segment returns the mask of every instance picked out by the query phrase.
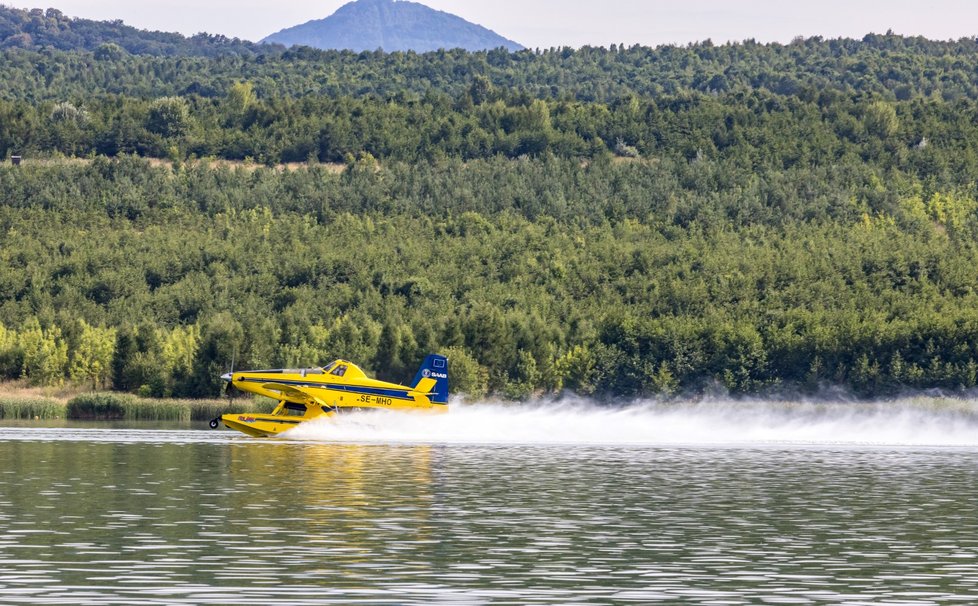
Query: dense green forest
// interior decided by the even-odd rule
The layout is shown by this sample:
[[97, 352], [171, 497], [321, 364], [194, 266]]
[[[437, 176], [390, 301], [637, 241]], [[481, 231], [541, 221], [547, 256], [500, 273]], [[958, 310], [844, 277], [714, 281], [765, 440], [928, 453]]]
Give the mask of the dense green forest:
[[933, 387], [951, 391], [978, 386], [978, 43], [941, 42], [887, 35], [857, 41], [809, 39], [786, 45], [743, 44], [475, 53], [345, 53], [297, 50], [134, 53], [104, 35], [96, 47], [12, 48], [0, 52], [0, 157], [25, 156], [21, 166], [0, 166], [0, 376], [47, 384], [67, 379], [149, 395], [214, 396], [226, 368], [314, 365], [342, 355], [387, 379], [407, 380], [427, 351], [449, 353], [455, 389], [479, 396], [491, 392], [514, 398], [559, 391], [630, 397], [724, 389], [738, 394], [843, 387], [866, 396]]
[[[473, 91], [478, 104], [486, 82], [490, 87], [529, 99], [553, 99], [608, 103], [633, 95], [641, 97], [693, 93], [716, 95], [762, 89], [787, 97], [813, 98], [825, 91], [868, 94], [892, 101], [928, 96], [949, 101], [978, 97], [978, 40], [934, 41], [922, 38], [870, 34], [860, 40], [809, 38], [786, 44], [762, 44], [751, 40], [720, 45], [705, 42], [683, 46], [627, 46], [535, 49], [512, 53], [501, 49], [471, 53], [457, 49], [425, 53], [324, 51], [303, 47], [285, 48], [274, 45], [251, 45], [247, 51], [234, 52], [220, 37], [201, 36], [183, 40], [179, 35], [161, 34], [182, 42], [172, 51], [134, 48], [129, 52], [126, 40], [105, 35], [94, 49], [85, 44], [10, 45], [0, 55], [1, 99], [85, 103], [100, 97], [123, 95], [149, 99], [168, 96], [223, 97], [236, 82], [249, 81], [260, 98], [268, 100], [324, 95], [335, 97], [372, 97], [406, 103], [422, 99], [430, 93], [442, 93], [454, 99]], [[195, 45], [203, 45], [205, 51], [195, 52]]]
[[286, 162], [342, 162], [368, 155], [381, 160], [436, 161], [447, 158], [477, 159], [553, 156], [588, 160], [605, 154], [684, 161], [702, 159], [730, 161], [741, 179], [746, 171], [868, 162], [883, 170], [898, 169], [925, 178], [934, 176], [968, 183], [974, 180], [975, 152], [978, 147], [978, 103], [969, 99], [951, 102], [925, 98], [893, 103], [857, 95], [824, 93], [813, 99], [787, 98], [765, 91], [725, 95], [660, 96], [647, 99], [631, 97], [608, 104], [507, 98], [472, 103], [467, 94], [461, 101], [437, 94], [411, 104], [368, 98], [309, 96], [297, 99], [257, 100], [249, 84], [239, 84], [221, 99], [169, 97], [149, 100], [120, 97], [79, 106], [68, 102], [34, 104], [26, 101], [0, 102], [0, 155], [46, 156], [56, 153], [73, 156], [133, 154], [177, 160], [191, 158], [250, 159], [271, 165]]
[[70, 377], [153, 394], [213, 395], [217, 376], [235, 360], [239, 367], [312, 365], [342, 354], [394, 380], [408, 377], [426, 350], [448, 350], [458, 387], [478, 394], [491, 389], [517, 398], [541, 389], [637, 395], [724, 386], [736, 392], [840, 384], [870, 393], [905, 387], [971, 387], [978, 371], [978, 225], [974, 195], [927, 191], [912, 179], [888, 189], [874, 168], [798, 169], [748, 185], [726, 180], [724, 163], [579, 162], [557, 159], [388, 164], [357, 163], [340, 175], [316, 166], [290, 171], [205, 166], [151, 167], [143, 159], [125, 159], [0, 169], [0, 186], [7, 197], [0, 216], [2, 240], [0, 372], [42, 383]]

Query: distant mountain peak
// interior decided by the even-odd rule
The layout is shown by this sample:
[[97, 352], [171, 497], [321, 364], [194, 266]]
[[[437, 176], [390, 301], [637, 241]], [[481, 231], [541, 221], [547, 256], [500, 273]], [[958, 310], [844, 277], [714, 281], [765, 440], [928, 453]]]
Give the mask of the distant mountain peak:
[[426, 52], [441, 49], [462, 48], [471, 51], [503, 47], [513, 51], [524, 49], [521, 45], [505, 38], [488, 29], [446, 12], [436, 10], [419, 3], [406, 0], [356, 0], [341, 7], [331, 16], [286, 29], [269, 36], [261, 42], [283, 44], [287, 46], [302, 45], [323, 49], [346, 49], [357, 51], [382, 49], [387, 52], [406, 51]]

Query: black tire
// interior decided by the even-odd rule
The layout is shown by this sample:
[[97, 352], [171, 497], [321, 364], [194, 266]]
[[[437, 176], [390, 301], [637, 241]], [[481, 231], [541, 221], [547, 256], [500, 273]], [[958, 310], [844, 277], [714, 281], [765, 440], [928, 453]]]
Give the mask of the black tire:
[[219, 426], [219, 419], [216, 418], [209, 421], [209, 425], [211, 429], [217, 429]]

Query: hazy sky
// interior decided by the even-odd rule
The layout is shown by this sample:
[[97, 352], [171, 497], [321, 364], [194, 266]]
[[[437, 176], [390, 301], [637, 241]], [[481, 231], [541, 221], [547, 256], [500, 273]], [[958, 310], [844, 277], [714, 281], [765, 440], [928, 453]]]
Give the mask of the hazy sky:
[[[978, 35], [978, 0], [960, 0], [680, 0], [420, 0], [425, 5], [459, 15], [529, 47], [600, 45], [615, 43], [656, 45], [666, 43], [684, 43], [709, 38], [716, 42], [754, 38], [760, 41], [789, 41], [796, 36], [861, 37], [869, 32], [882, 33], [890, 29], [897, 33], [943, 39]], [[139, 28], [175, 31], [188, 35], [204, 31], [255, 41], [286, 27], [329, 16], [346, 0], [51, 0], [42, 1], [0, 0], [0, 4], [24, 8], [55, 7], [70, 16], [97, 19], [120, 19]]]

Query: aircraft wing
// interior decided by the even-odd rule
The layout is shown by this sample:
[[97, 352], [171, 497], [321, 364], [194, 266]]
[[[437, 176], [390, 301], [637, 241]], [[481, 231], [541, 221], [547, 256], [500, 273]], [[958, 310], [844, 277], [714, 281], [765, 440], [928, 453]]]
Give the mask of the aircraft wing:
[[288, 401], [294, 402], [299, 404], [325, 406], [324, 402], [302, 389], [297, 387], [276, 383], [264, 383], [261, 388], [281, 394], [282, 398]]

